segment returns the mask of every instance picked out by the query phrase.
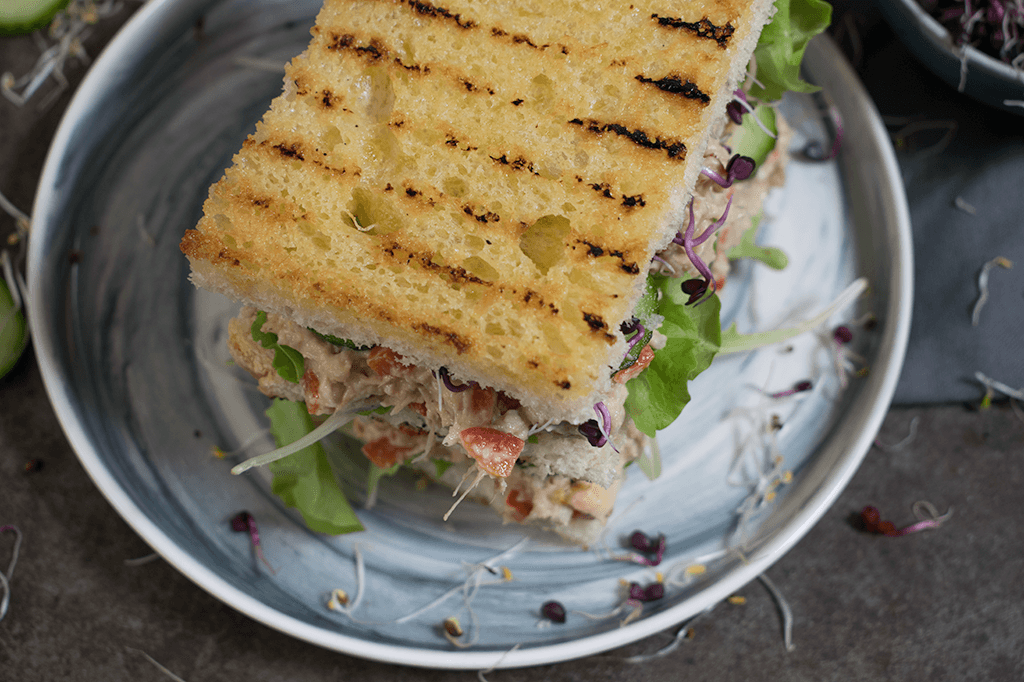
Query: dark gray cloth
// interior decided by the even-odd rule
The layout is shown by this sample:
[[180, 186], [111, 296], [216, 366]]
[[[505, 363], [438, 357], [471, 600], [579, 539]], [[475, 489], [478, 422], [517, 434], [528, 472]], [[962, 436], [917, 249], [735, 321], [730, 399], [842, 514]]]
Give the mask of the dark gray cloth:
[[[997, 111], [956, 92], [914, 59], [888, 28], [869, 13], [860, 15], [864, 58], [857, 69], [895, 139], [911, 213], [915, 256], [915, 293], [911, 337], [904, 368], [895, 394], [895, 403], [929, 403], [980, 399], [985, 389], [973, 378], [977, 370], [1014, 388], [1024, 387], [1024, 355], [1020, 349], [1024, 338], [1024, 117]], [[989, 278], [990, 294], [977, 326], [972, 326], [972, 309], [979, 296], [977, 280], [984, 263], [1000, 255], [1015, 263], [1013, 269], [993, 268]], [[951, 140], [939, 144], [949, 122], [957, 125]], [[897, 135], [913, 122], [919, 130], [907, 136]], [[958, 197], [976, 212], [972, 214], [955, 204]], [[1023, 99], [1024, 92], [1007, 94]]]

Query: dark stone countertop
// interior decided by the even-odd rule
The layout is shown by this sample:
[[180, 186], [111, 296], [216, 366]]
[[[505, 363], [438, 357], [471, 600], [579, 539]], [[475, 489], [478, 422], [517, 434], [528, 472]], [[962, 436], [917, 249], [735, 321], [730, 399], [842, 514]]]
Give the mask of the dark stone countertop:
[[[948, 402], [892, 408], [878, 436], [882, 443], [899, 443], [917, 419], [917, 437], [899, 448], [872, 448], [848, 487], [814, 528], [767, 573], [793, 608], [795, 650], [784, 650], [779, 612], [763, 586], [755, 581], [737, 592], [744, 604], [722, 603], [692, 623], [693, 637], [668, 656], [637, 665], [621, 662], [623, 656], [656, 651], [670, 640], [670, 632], [604, 655], [563, 664], [489, 673], [490, 682], [529, 680], [843, 680], [1024, 680], [1024, 503], [1024, 417], [1006, 402], [985, 410]], [[30, 682], [64, 679], [123, 681], [167, 679], [141, 651], [185, 680], [472, 680], [475, 673], [420, 670], [370, 662], [321, 649], [270, 629], [220, 603], [161, 560], [133, 567], [124, 563], [151, 550], [110, 507], [78, 463], [49, 404], [30, 351], [12, 373], [0, 381], [0, 525], [16, 524], [25, 535], [13, 580], [10, 612], [0, 624], [0, 679]], [[29, 208], [47, 145], [69, 96], [64, 94], [43, 114], [0, 101], [0, 191], [22, 208]], [[868, 534], [855, 529], [850, 517], [870, 503], [899, 526], [913, 522], [910, 505], [923, 498], [955, 514], [942, 528], [897, 538]], [[0, 69], [24, 73], [37, 53], [30, 38], [0, 38]], [[908, 61], [886, 28], [872, 23], [871, 12], [853, 17], [869, 35], [863, 41], [868, 50], [880, 44]], [[122, 21], [128, 11], [97, 26], [85, 46], [93, 55]], [[0, 533], [0, 569], [9, 561], [13, 535]], [[0, 215], [0, 237], [11, 232], [11, 221]], [[67, 72], [73, 84], [81, 78], [82, 68], [74, 65]], [[30, 474], [24, 464], [38, 458], [44, 465]]]

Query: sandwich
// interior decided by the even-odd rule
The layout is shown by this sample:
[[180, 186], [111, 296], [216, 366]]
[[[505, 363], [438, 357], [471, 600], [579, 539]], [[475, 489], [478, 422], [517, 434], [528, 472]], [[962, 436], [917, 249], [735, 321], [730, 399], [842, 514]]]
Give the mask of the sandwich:
[[[302, 404], [304, 414], [329, 415], [315, 435], [347, 424], [379, 476], [407, 465], [493, 505], [506, 520], [541, 525], [583, 545], [593, 541], [609, 514], [626, 466], [651, 448], [654, 433], [675, 419], [689, 397], [685, 384], [710, 364], [720, 333], [716, 292], [727, 270], [727, 252], [746, 236], [779, 154], [764, 151], [779, 125], [771, 107], [753, 107], [741, 87], [767, 21], [786, 22], [763, 34], [785, 37], [784, 57], [767, 50], [751, 92], [768, 92], [786, 80], [802, 86], [795, 75], [808, 21], [794, 31], [789, 23], [795, 11], [814, 15], [819, 31], [828, 21], [827, 5], [819, 0], [772, 0], [653, 3], [479, 2], [433, 3], [420, 0], [327, 0], [316, 21], [308, 48], [287, 66], [284, 88], [205, 201], [203, 218], [180, 242], [195, 284], [245, 304], [229, 326], [231, 354], [269, 396]], [[764, 134], [742, 123], [745, 110]], [[754, 156], [734, 153], [741, 142]], [[274, 473], [290, 471], [283, 458]]]

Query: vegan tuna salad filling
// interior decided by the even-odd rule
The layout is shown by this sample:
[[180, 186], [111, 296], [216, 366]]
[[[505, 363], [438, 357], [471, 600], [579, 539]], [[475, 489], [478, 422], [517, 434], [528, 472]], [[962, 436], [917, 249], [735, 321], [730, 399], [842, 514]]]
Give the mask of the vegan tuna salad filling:
[[[379, 471], [410, 467], [462, 493], [455, 505], [468, 495], [494, 508], [508, 522], [540, 525], [582, 545], [597, 534], [608, 519], [626, 466], [655, 446], [653, 439], [641, 432], [627, 415], [628, 381], [642, 373], [666, 339], [659, 332], [640, 329], [630, 342], [634, 349], [614, 375], [615, 391], [595, 408], [595, 418], [583, 424], [555, 423], [498, 390], [457, 380], [443, 368], [436, 372], [407, 363], [402, 356], [383, 346], [357, 347], [352, 342], [323, 335], [282, 317], [246, 307], [229, 323], [229, 349], [236, 362], [257, 379], [260, 390], [266, 395], [303, 403], [311, 415], [329, 415], [357, 404], [375, 407], [353, 421], [350, 431], [363, 442], [362, 452]], [[737, 126], [730, 121], [709, 146], [685, 223], [692, 220], [701, 233], [711, 224], [717, 225], [714, 237], [694, 246], [675, 241], [656, 256], [651, 272], [676, 278], [712, 276], [711, 290], [722, 288], [729, 270], [729, 255], [754, 229], [769, 189], [783, 184], [790, 130], [773, 111], [771, 125], [778, 130], [774, 148], [750, 176], [734, 183], [730, 169], [735, 156], [728, 144]], [[301, 356], [301, 373], [280, 373], [274, 356], [282, 346]], [[687, 248], [708, 268], [702, 273]], [[268, 334], [276, 337], [275, 345], [264, 342]]]

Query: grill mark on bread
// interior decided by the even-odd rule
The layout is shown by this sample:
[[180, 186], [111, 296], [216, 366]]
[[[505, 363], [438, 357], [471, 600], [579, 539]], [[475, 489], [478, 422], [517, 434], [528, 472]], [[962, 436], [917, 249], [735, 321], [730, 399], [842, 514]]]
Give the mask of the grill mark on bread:
[[638, 82], [655, 86], [660, 90], [667, 93], [681, 96], [687, 99], [698, 101], [703, 105], [707, 105], [711, 100], [710, 96], [702, 91], [697, 84], [688, 79], [683, 80], [680, 76], [673, 74], [660, 79], [654, 79], [648, 78], [641, 74], [634, 76]]
[[430, 3], [423, 0], [400, 0], [400, 4], [406, 4], [416, 13], [427, 18], [445, 20], [453, 23], [463, 29], [472, 29], [477, 27], [477, 23], [470, 19], [464, 19], [461, 15], [441, 6]]
[[[524, 45], [537, 50], [543, 51], [553, 46], [550, 42], [539, 46], [529, 35], [521, 33], [512, 34], [498, 26], [492, 26], [490, 29], [490, 34], [493, 38], [500, 39], [509, 39], [514, 45]], [[569, 51], [568, 47], [557, 42], [554, 46], [564, 55], [568, 55]]]
[[687, 22], [680, 18], [664, 17], [652, 13], [651, 18], [657, 22], [662, 27], [685, 30], [700, 38], [714, 40], [722, 50], [727, 47], [730, 40], [736, 29], [730, 21], [723, 26], [716, 26], [706, 16], [697, 22]]
[[469, 339], [451, 330], [447, 330], [441, 327], [425, 322], [419, 322], [412, 325], [413, 329], [435, 337], [439, 338], [454, 348], [459, 355], [463, 354], [473, 347], [473, 342]]
[[669, 159], [681, 162], [685, 160], [687, 150], [684, 143], [670, 138], [666, 140], [657, 135], [652, 139], [648, 133], [639, 129], [631, 130], [620, 123], [605, 123], [592, 119], [585, 119], [575, 118], [567, 122], [571, 125], [575, 125], [586, 131], [599, 136], [605, 133], [613, 133], [627, 139], [639, 147], [652, 150], [666, 152]]
[[295, 159], [299, 161], [304, 161], [305, 159], [300, 143], [279, 143], [273, 145], [273, 149], [277, 150], [283, 157]]
[[434, 254], [426, 251], [421, 253], [404, 245], [393, 238], [381, 244], [380, 251], [396, 263], [403, 263], [408, 265], [414, 262], [419, 264], [425, 269], [439, 274], [451, 283], [462, 284], [477, 284], [491, 287], [493, 283], [479, 278], [460, 266], [455, 266], [433, 262]]
[[[333, 174], [344, 175], [351, 173], [354, 177], [358, 177], [362, 174], [359, 169], [351, 169], [329, 165], [321, 159], [317, 158], [315, 154], [309, 154], [308, 150], [299, 142], [283, 141], [275, 142], [268, 139], [257, 143], [248, 138], [243, 144], [243, 148], [256, 147], [277, 152], [278, 156], [284, 159], [290, 159], [314, 165]], [[326, 156], [326, 152], [321, 152], [321, 156]]]
[[[627, 209], [647, 206], [642, 193], [635, 195], [620, 195], [621, 200], [621, 205]], [[589, 187], [599, 194], [604, 198], [615, 199], [615, 197], [611, 190], [611, 185], [605, 181], [600, 183], [589, 183]], [[578, 175], [574, 177], [578, 183], [584, 183], [584, 178]]]
[[452, 133], [447, 133], [445, 143], [447, 146], [459, 149], [463, 151], [475, 151], [479, 148], [468, 143], [467, 143], [462, 147], [459, 146], [461, 141]]
[[324, 108], [329, 109], [333, 108], [335, 104], [339, 102], [341, 98], [335, 95], [329, 89], [325, 88], [321, 91], [320, 101]]
[[602, 335], [609, 344], [614, 343], [615, 337], [611, 334], [607, 332], [608, 326], [601, 315], [581, 310], [584, 320], [588, 325], [592, 332]]
[[576, 239], [575, 244], [571, 248], [576, 251], [578, 245], [586, 247], [586, 254], [592, 257], [597, 258], [607, 254], [619, 260], [619, 268], [625, 272], [632, 275], [639, 274], [640, 270], [638, 264], [634, 261], [627, 260], [628, 253], [618, 249], [607, 248], [584, 239]]
[[463, 212], [478, 222], [486, 224], [493, 222], [500, 222], [501, 219], [499, 215], [491, 211], [484, 210], [478, 214], [475, 209], [471, 204], [467, 204], [462, 207]]
[[506, 166], [514, 170], [525, 170], [536, 176], [540, 175], [536, 168], [535, 164], [527, 159], [522, 154], [512, 159], [508, 159], [507, 154], [503, 153], [500, 157], [489, 156], [492, 160], [504, 166]]
[[386, 61], [392, 63], [409, 72], [421, 75], [427, 75], [437, 72], [442, 73], [461, 89], [469, 93], [495, 95], [496, 91], [492, 86], [475, 81], [461, 74], [451, 66], [441, 64], [405, 63], [398, 53], [377, 37], [371, 37], [363, 42], [353, 33], [348, 32], [344, 33], [332, 32], [326, 38], [326, 49], [340, 53], [349, 53], [371, 64]]

